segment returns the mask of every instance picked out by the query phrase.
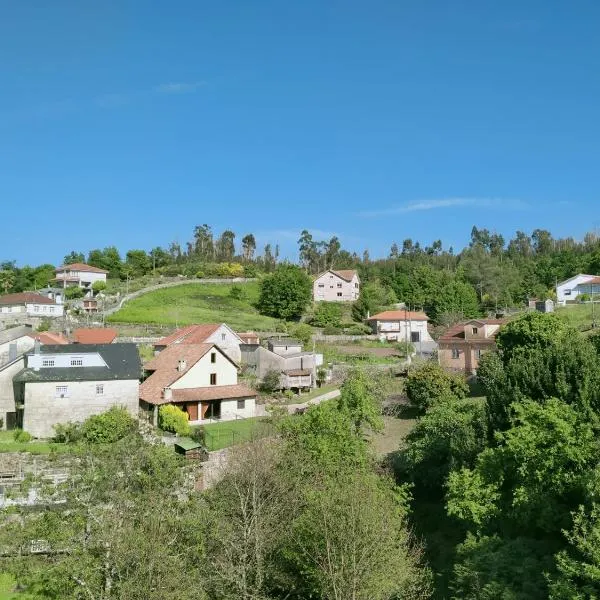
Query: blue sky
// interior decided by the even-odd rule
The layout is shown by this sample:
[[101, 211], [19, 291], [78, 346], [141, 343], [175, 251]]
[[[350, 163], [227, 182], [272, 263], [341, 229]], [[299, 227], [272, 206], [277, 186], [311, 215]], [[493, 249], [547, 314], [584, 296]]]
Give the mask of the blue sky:
[[227, 228], [281, 245], [284, 254], [295, 257], [295, 241], [302, 227], [314, 231], [317, 237], [337, 234], [347, 248], [386, 254], [392, 242], [409, 237], [428, 243], [438, 238], [458, 249], [466, 243], [473, 223], [509, 235], [516, 229], [548, 228], [556, 235], [580, 237], [598, 225], [600, 130], [600, 4], [597, 0], [561, 2], [543, 0], [461, 1], [249, 0], [210, 2], [200, 0], [80, 2], [35, 0], [3, 4], [0, 34], [0, 258], [20, 263], [60, 262], [65, 252], [116, 244], [121, 250], [188, 241], [195, 224], [210, 223], [217, 232]]

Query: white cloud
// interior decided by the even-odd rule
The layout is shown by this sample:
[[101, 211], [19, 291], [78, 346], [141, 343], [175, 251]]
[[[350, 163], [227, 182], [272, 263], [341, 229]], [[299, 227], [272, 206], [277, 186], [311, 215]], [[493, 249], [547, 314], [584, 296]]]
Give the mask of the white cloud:
[[357, 216], [373, 218], [423, 211], [428, 211], [448, 208], [461, 207], [486, 208], [499, 208], [509, 210], [521, 210], [525, 209], [529, 206], [520, 200], [499, 198], [477, 197], [455, 197], [453, 198], [445, 198], [414, 201], [404, 204], [386, 208], [359, 212]]

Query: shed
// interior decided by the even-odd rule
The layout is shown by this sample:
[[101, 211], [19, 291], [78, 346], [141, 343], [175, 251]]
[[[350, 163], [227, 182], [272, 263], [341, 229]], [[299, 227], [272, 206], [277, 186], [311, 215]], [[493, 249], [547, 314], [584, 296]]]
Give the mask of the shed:
[[207, 460], [208, 454], [202, 443], [195, 441], [188, 437], [182, 437], [177, 440], [174, 445], [176, 452], [184, 456], [188, 459]]

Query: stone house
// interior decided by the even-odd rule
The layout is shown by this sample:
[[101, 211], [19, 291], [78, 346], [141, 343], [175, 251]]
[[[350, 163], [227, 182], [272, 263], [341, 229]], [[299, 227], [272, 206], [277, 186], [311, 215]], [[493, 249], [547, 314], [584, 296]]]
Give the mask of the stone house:
[[97, 281], [101, 281], [106, 283], [108, 271], [82, 263], [73, 263], [58, 267], [55, 272], [55, 278], [51, 281], [63, 288], [77, 286], [86, 290], [87, 295], [91, 297], [93, 284]]
[[385, 311], [374, 315], [366, 320], [372, 328], [374, 334], [378, 335], [381, 340], [418, 343], [419, 342], [434, 342], [428, 330], [428, 324], [429, 318], [424, 312], [401, 309]]
[[70, 422], [81, 422], [93, 415], [101, 413], [114, 406], [124, 407], [132, 416], [137, 417], [139, 404], [139, 381], [141, 374], [141, 364], [137, 347], [133, 344], [104, 344], [90, 345], [84, 344], [42, 345], [36, 343], [33, 352], [25, 355], [25, 366], [13, 379], [14, 384], [17, 425], [38, 438], [51, 437], [54, 433], [53, 425]]
[[200, 324], [190, 325], [177, 330], [168, 336], [160, 340], [154, 344], [155, 354], [173, 345], [217, 344], [234, 362], [239, 364], [241, 357], [240, 344], [244, 343], [242, 339], [226, 324], [216, 324]]
[[171, 344], [143, 366], [148, 376], [140, 386], [140, 407], [150, 415], [154, 423], [158, 424], [158, 407], [169, 403], [175, 405], [188, 413], [191, 424], [199, 424], [217, 420], [230, 420], [255, 416], [255, 392], [246, 386], [238, 383], [238, 366], [224, 350], [212, 343], [199, 344]]
[[353, 270], [328, 270], [315, 278], [313, 282], [313, 300], [316, 302], [320, 301], [341, 302], [349, 302], [357, 300], [360, 294], [360, 280], [357, 271]]
[[0, 297], [0, 315], [5, 315], [13, 317], [17, 316], [32, 317], [46, 317], [51, 318], [62, 317], [64, 308], [62, 303], [57, 303], [52, 299], [47, 296], [32, 292], [21, 292], [19, 293], [7, 294]]
[[441, 366], [452, 371], [463, 372], [469, 375], [475, 375], [480, 360], [484, 353], [497, 349], [495, 338], [500, 327], [505, 321], [497, 319], [490, 319], [482, 320], [474, 319], [452, 327], [438, 339], [438, 359]]

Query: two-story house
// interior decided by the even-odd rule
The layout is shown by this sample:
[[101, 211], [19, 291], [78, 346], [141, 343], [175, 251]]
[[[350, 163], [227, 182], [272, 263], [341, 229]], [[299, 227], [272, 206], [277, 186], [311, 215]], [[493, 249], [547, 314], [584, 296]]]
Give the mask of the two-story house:
[[165, 404], [173, 404], [188, 413], [191, 424], [209, 422], [214, 419], [230, 420], [255, 416], [255, 392], [246, 386], [238, 383], [238, 365], [217, 345], [210, 343], [199, 344], [175, 344], [169, 346], [144, 365], [144, 369], [149, 375], [140, 386], [140, 407], [151, 415], [155, 426], [158, 421], [158, 407]]
[[378, 335], [381, 340], [418, 343], [419, 342], [434, 342], [428, 330], [428, 324], [429, 318], [424, 312], [401, 309], [385, 311], [374, 315], [367, 319], [368, 322], [372, 328], [374, 334]]
[[240, 345], [245, 342], [227, 325], [223, 323], [219, 324], [211, 323], [213, 324], [200, 324], [190, 325], [177, 330], [168, 336], [160, 340], [154, 344], [155, 354], [173, 345], [206, 344], [217, 344], [234, 362], [239, 363], [241, 358]]
[[141, 376], [141, 363], [136, 345], [127, 343], [89, 345], [83, 344], [41, 345], [36, 340], [33, 352], [25, 355], [25, 367], [13, 379], [15, 395], [16, 424], [36, 437], [45, 438], [54, 435], [53, 425], [70, 422], [82, 422], [92, 415], [101, 413], [114, 406], [123, 406], [132, 416], [137, 417], [139, 402], [139, 380]]
[[438, 358], [440, 365], [449, 370], [465, 372], [470, 375], [475, 374], [481, 357], [485, 353], [496, 349], [495, 337], [500, 327], [504, 321], [496, 319], [486, 319], [484, 320], [471, 320], [452, 327], [438, 339]]
[[25, 316], [30, 317], [46, 317], [51, 318], [63, 316], [63, 312], [64, 308], [62, 303], [57, 303], [52, 299], [47, 296], [32, 292], [21, 292], [0, 296], [0, 315], [15, 317]]
[[97, 281], [106, 282], [108, 271], [82, 263], [71, 263], [73, 264], [63, 265], [57, 268], [55, 273], [55, 277], [52, 281], [56, 283], [61, 287], [65, 288], [73, 286], [78, 286], [86, 290], [90, 296], [92, 293], [92, 286]]
[[360, 280], [357, 271], [353, 270], [329, 270], [316, 277], [313, 283], [313, 301], [348, 302], [358, 300], [360, 293]]

